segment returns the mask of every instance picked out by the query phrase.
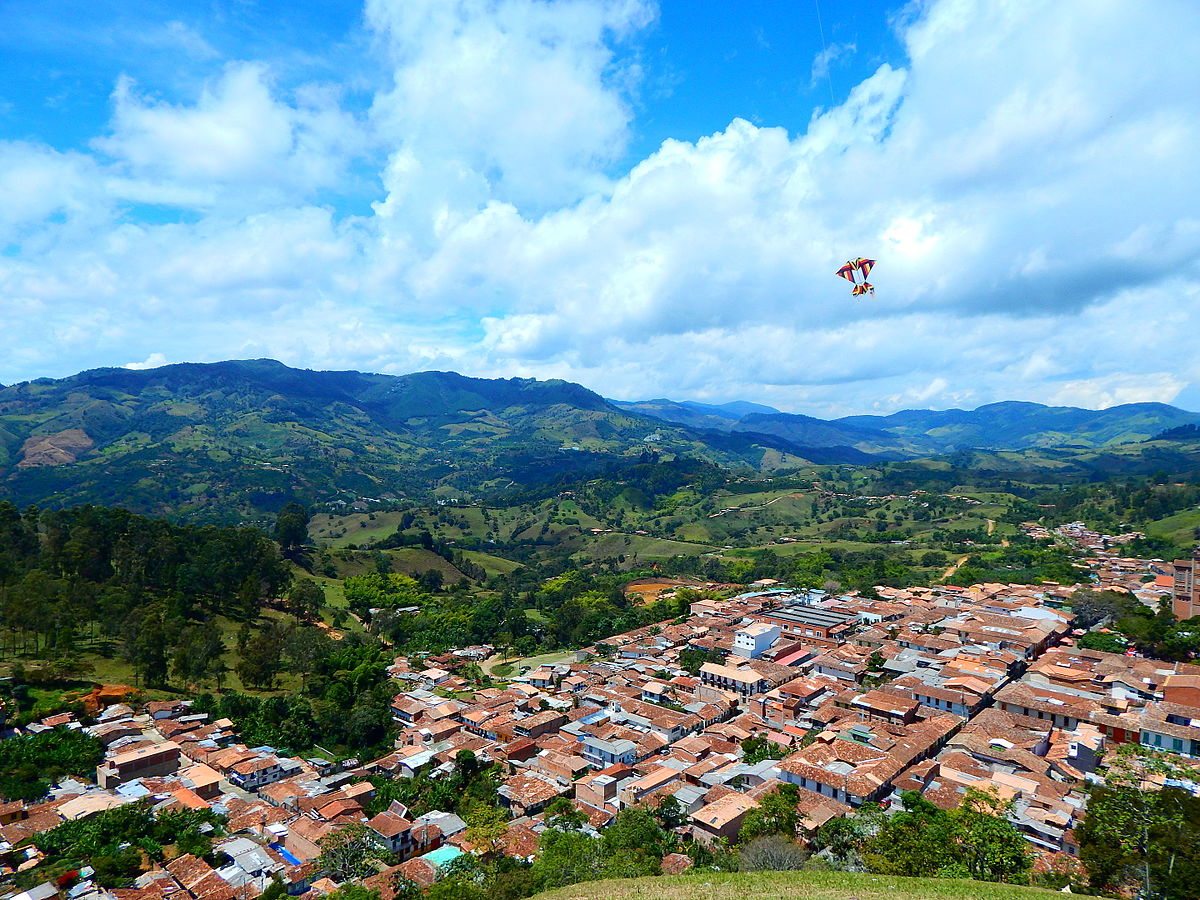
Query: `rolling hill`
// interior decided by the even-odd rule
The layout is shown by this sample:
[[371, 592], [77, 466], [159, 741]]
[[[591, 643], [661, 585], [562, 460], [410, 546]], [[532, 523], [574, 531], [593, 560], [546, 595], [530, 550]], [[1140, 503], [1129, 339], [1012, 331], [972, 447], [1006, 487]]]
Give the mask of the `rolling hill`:
[[425, 372], [402, 376], [298, 370], [268, 359], [178, 365], [149, 370], [97, 369], [59, 380], [43, 379], [0, 389], [0, 496], [20, 503], [61, 504], [88, 502], [123, 505], [140, 512], [170, 515], [260, 519], [294, 497], [306, 501], [470, 493], [521, 480], [549, 481], [559, 474], [582, 474], [646, 452], [697, 457], [724, 466], [758, 469], [768, 456], [772, 466], [802, 463], [801, 449], [781, 439], [695, 431], [622, 410], [577, 383], [523, 379], [475, 379], [449, 372]]
[[[614, 481], [648, 455], [660, 459], [691, 458], [734, 471], [772, 473], [812, 464], [879, 464], [978, 448], [980, 466], [1006, 470], [1011, 461], [984, 458], [1011, 448], [1064, 457], [1092, 456], [1085, 470], [1141, 471], [1155, 457], [1165, 462], [1194, 455], [1175, 441], [1131, 443], [1199, 421], [1200, 416], [1160, 404], [1134, 404], [1098, 411], [1017, 403], [992, 404], [974, 411], [908, 411], [884, 417], [863, 416], [827, 421], [745, 403], [714, 405], [660, 401], [616, 404], [578, 384], [555, 380], [469, 378], [452, 372], [422, 372], [403, 376], [294, 369], [272, 360], [244, 360], [202, 364], [177, 364], [149, 370], [97, 369], [61, 379], [41, 379], [0, 389], [0, 500], [54, 506], [92, 502], [185, 519], [264, 522], [289, 499], [314, 502], [481, 497], [564, 490], [563, 485], [601, 476]], [[1142, 460], [1129, 457], [1134, 447], [1145, 447]]]

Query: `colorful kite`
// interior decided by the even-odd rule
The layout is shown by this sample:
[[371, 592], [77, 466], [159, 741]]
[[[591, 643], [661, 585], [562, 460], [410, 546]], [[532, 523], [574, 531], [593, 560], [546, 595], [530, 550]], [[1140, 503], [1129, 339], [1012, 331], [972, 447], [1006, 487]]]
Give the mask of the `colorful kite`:
[[[877, 260], [859, 257], [852, 261], [848, 261], [834, 273], [851, 282], [854, 286], [851, 292], [851, 296], [860, 296], [874, 293], [874, 287], [865, 281]], [[856, 273], [861, 276], [861, 281], [856, 277]]]

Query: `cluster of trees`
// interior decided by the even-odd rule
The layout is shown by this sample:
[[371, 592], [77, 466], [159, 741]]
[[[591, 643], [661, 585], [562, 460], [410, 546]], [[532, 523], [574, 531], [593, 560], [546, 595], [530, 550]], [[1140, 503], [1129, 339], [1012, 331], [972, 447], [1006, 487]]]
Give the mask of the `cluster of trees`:
[[838, 868], [910, 877], [954, 877], [996, 882], [1027, 883], [1034, 859], [1027, 841], [1006, 818], [1007, 804], [993, 795], [969, 789], [959, 807], [944, 811], [913, 790], [902, 794], [902, 809], [889, 815], [870, 805], [852, 815], [831, 820], [819, 829], [814, 845]]
[[1169, 785], [1155, 790], [1146, 785], [1194, 778], [1194, 774], [1175, 757], [1126, 743], [1109, 754], [1105, 784], [1092, 789], [1083, 822], [1075, 830], [1088, 878], [1088, 890], [1102, 894], [1161, 898], [1165, 900], [1195, 900], [1200, 882], [1200, 801], [1184, 788]]
[[856, 550], [828, 547], [812, 552], [787, 556], [768, 549], [749, 553], [732, 559], [713, 557], [676, 557], [661, 566], [664, 572], [679, 575], [694, 575], [718, 582], [745, 583], [764, 578], [771, 578], [784, 581], [794, 586], [813, 589], [835, 587], [860, 590], [869, 593], [875, 585], [902, 587], [925, 582], [922, 573], [913, 566], [907, 551], [879, 548]]
[[[243, 663], [238, 669], [244, 680], [259, 680], [262, 687], [269, 687], [278, 672], [285, 668], [301, 677], [300, 691], [284, 696], [255, 697], [240, 693], [202, 694], [196, 700], [196, 709], [233, 720], [249, 746], [263, 744], [300, 753], [318, 745], [362, 754], [386, 748], [394, 726], [389, 707], [394, 691], [386, 672], [393, 658], [373, 637], [354, 634], [335, 642], [315, 628], [297, 626], [272, 620], [261, 630], [250, 633], [243, 648]], [[250, 664], [256, 671], [245, 669]]]
[[1079, 580], [1079, 571], [1072, 564], [1072, 558], [1066, 547], [1045, 545], [1019, 535], [1012, 539], [1010, 546], [970, 556], [950, 580], [954, 584], [963, 586], [984, 582], [998, 582], [1034, 584], [1045, 582], [1073, 583]]
[[85, 640], [97, 652], [125, 657], [149, 686], [165, 684], [173, 657], [181, 661], [195, 657], [218, 659], [222, 650], [215, 644], [203, 645], [216, 616], [245, 621], [257, 617], [266, 599], [280, 596], [290, 577], [274, 541], [257, 529], [183, 526], [135, 515], [124, 510], [87, 506], [47, 512], [0, 503], [0, 619], [10, 654], [65, 655], [76, 653]]
[[396, 800], [405, 805], [415, 817], [434, 810], [453, 811], [464, 817], [483, 807], [496, 807], [499, 801], [497, 792], [502, 773], [498, 764], [481, 762], [471, 750], [461, 750], [456, 756], [452, 771], [446, 776], [433, 777], [429, 771], [421, 771], [413, 778], [393, 779], [378, 775], [371, 779], [376, 791], [367, 808], [368, 813], [374, 814], [385, 810]]
[[164, 847], [173, 847], [175, 853], [190, 853], [214, 863], [213, 838], [222, 835], [223, 820], [210, 810], [178, 810], [153, 813], [153, 800], [148, 799], [61, 824], [32, 838], [32, 842], [45, 856], [38, 866], [18, 875], [22, 886], [29, 886], [76, 871], [86, 865], [94, 868], [94, 881], [104, 888], [129, 888], [136, 877], [142, 873], [145, 861], [160, 862], [164, 859]]
[[399, 653], [434, 652], [484, 642], [510, 647], [522, 655], [565, 647], [578, 647], [610, 635], [676, 617], [687, 610], [686, 597], [639, 606], [626, 597], [622, 588], [629, 576], [576, 569], [540, 581], [535, 570], [522, 569], [495, 584], [496, 589], [472, 594], [460, 588], [437, 594], [428, 593], [418, 582], [404, 575], [374, 573], [345, 579], [345, 592], [352, 609], [370, 623], [372, 630], [390, 641]]
[[1082, 588], [1071, 600], [1078, 624], [1085, 628], [1107, 622], [1108, 630], [1090, 632], [1079, 639], [1080, 646], [1089, 649], [1120, 653], [1132, 647], [1147, 657], [1175, 662], [1191, 661], [1200, 656], [1200, 616], [1180, 621], [1174, 615], [1168, 602], [1162, 602], [1156, 612], [1131, 595], [1114, 592], [1099, 592]]
[[49, 789], [50, 783], [68, 775], [91, 777], [104, 757], [104, 747], [98, 739], [79, 731], [57, 728], [35, 734], [16, 736], [0, 741], [0, 798], [7, 800], [34, 800], [45, 796]]

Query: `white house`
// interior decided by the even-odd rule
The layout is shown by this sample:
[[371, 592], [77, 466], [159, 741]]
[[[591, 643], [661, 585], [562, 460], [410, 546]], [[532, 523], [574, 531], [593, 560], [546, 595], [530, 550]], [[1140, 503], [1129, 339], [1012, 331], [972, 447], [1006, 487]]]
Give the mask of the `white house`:
[[744, 658], [753, 659], [758, 659], [780, 638], [781, 630], [778, 625], [763, 623], [755, 623], [739, 630], [735, 633], [733, 645], [733, 653]]

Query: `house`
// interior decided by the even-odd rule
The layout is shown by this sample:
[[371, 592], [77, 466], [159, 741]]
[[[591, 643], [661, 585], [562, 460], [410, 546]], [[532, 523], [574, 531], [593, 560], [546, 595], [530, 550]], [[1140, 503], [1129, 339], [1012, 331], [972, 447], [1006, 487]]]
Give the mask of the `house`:
[[735, 839], [747, 814], [759, 804], [748, 796], [734, 791], [729, 791], [717, 799], [700, 807], [690, 817], [692, 834], [695, 839], [705, 844], [709, 844], [718, 839], [731, 840]]
[[628, 765], [636, 761], [638, 754], [638, 746], [630, 740], [621, 738], [609, 741], [590, 734], [581, 735], [582, 754], [591, 764], [601, 768], [618, 763]]
[[789, 604], [776, 609], [765, 610], [754, 615], [755, 620], [779, 626], [782, 636], [799, 640], [805, 643], [828, 646], [836, 646], [845, 642], [856, 626], [856, 618], [824, 608]]
[[733, 644], [733, 654], [750, 659], [758, 659], [779, 639], [781, 632], [780, 625], [762, 622], [750, 625], [735, 632]]
[[533, 774], [517, 774], [506, 779], [497, 790], [502, 805], [516, 816], [534, 815], [542, 810], [554, 799], [567, 793], [569, 788], [549, 779]]
[[134, 779], [171, 774], [179, 769], [181, 752], [178, 744], [168, 741], [155, 744], [150, 744], [114, 754], [97, 767], [96, 782], [103, 788], [111, 788]]
[[682, 773], [679, 769], [663, 765], [659, 765], [645, 775], [629, 781], [623, 785], [618, 793], [619, 804], [623, 807], [634, 806], [642, 802], [646, 795], [659, 790], [666, 785], [682, 780]]
[[413, 822], [390, 811], [384, 811], [368, 820], [367, 825], [375, 834], [377, 838], [391, 853], [406, 856], [408, 851], [411, 847]]
[[718, 663], [706, 662], [701, 667], [701, 678], [703, 683], [722, 690], [733, 692], [745, 697], [764, 692], [769, 686], [767, 679], [751, 668], [736, 668]]

